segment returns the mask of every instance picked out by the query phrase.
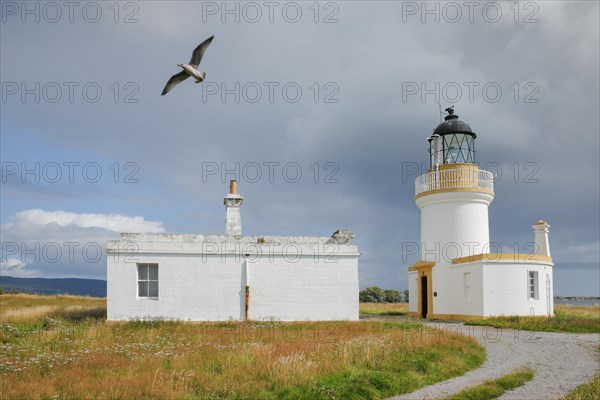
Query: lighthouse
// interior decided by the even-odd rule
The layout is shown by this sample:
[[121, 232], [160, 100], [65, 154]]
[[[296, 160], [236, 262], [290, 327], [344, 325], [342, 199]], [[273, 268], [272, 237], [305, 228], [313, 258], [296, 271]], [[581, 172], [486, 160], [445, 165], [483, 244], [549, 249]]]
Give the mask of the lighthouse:
[[421, 212], [421, 260], [439, 263], [442, 258], [455, 258], [489, 251], [489, 236], [488, 209], [494, 197], [493, 186], [493, 176], [490, 172], [479, 169], [475, 162], [475, 145], [476, 135], [466, 123], [460, 120], [450, 107], [444, 122], [438, 126], [428, 140], [430, 145], [430, 170], [417, 180], [415, 201]]
[[543, 220], [533, 225], [535, 236], [531, 247], [535, 251], [531, 254], [512, 253], [504, 254], [500, 245], [490, 242], [488, 210], [494, 198], [494, 175], [488, 171], [480, 169], [476, 163], [475, 142], [477, 135], [468, 124], [458, 118], [453, 108], [448, 108], [445, 120], [436, 127], [433, 133], [427, 140], [429, 144], [429, 170], [415, 180], [415, 202], [421, 213], [421, 243], [420, 260], [408, 268], [409, 286], [409, 314], [417, 318], [461, 319], [499, 315], [549, 315], [553, 314], [552, 295], [552, 262], [548, 237], [548, 225]]

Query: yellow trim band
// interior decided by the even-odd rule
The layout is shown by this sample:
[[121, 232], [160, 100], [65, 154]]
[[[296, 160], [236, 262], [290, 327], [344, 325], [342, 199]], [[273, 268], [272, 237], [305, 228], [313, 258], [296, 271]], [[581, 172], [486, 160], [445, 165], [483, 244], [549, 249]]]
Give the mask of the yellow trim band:
[[492, 190], [481, 188], [445, 188], [441, 189], [437, 189], [423, 192], [415, 196], [415, 200], [427, 195], [442, 193], [455, 192], [472, 192], [485, 193], [494, 196], [494, 192]]
[[434, 267], [435, 266], [435, 262], [418, 261], [408, 268], [408, 272], [415, 271], [426, 269], [430, 269]]
[[552, 257], [548, 256], [533, 254], [514, 253], [512, 254], [490, 253], [483, 253], [485, 254], [480, 254], [452, 259], [452, 264], [454, 265], [469, 262], [481, 261], [490, 262], [496, 262], [509, 261], [523, 263], [529, 262], [532, 263], [553, 263]]

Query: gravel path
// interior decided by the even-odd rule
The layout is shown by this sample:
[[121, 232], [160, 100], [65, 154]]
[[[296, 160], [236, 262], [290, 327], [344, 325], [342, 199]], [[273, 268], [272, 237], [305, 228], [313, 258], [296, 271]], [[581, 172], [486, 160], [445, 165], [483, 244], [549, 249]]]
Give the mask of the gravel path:
[[528, 367], [535, 371], [534, 379], [526, 383], [521, 387], [505, 393], [498, 399], [543, 400], [557, 399], [567, 394], [581, 384], [590, 381], [599, 369], [597, 348], [600, 343], [600, 334], [584, 334], [518, 331], [487, 327], [467, 326], [461, 323], [429, 323], [425, 324], [447, 331], [460, 332], [474, 338], [486, 347], [487, 359], [481, 367], [462, 376], [429, 386], [408, 394], [391, 398], [396, 400], [405, 399], [416, 400], [441, 398], [454, 394], [488, 379], [494, 379], [511, 372], [520, 367]]

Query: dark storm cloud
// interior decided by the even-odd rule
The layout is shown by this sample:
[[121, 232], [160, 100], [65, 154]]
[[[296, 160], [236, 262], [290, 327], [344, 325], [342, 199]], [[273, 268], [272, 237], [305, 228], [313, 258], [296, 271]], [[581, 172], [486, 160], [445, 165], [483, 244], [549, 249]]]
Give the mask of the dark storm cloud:
[[[136, 161], [161, 194], [155, 209], [146, 207], [148, 220], [161, 220], [169, 231], [222, 232], [222, 200], [230, 174], [202, 177], [208, 165], [245, 168], [254, 162], [262, 166], [262, 178], [255, 183], [241, 176], [239, 188], [245, 198], [242, 214], [246, 234], [328, 235], [341, 226], [354, 232], [361, 251], [361, 286], [377, 284], [400, 289], [406, 287], [406, 267], [417, 258], [402, 253], [403, 243], [419, 242], [419, 212], [414, 203], [414, 179], [428, 158], [426, 138], [440, 121], [435, 95], [407, 94], [408, 86], [429, 89], [450, 84], [462, 88], [462, 96], [452, 102], [437, 90], [442, 108], [455, 103], [457, 112], [477, 133], [477, 161], [500, 173], [490, 211], [491, 239], [504, 245], [533, 241], [532, 222], [546, 218], [552, 226], [550, 240], [557, 263], [579, 259], [598, 263], [598, 146], [598, 3], [538, 2], [537, 23], [516, 23], [505, 6], [505, 16], [495, 24], [478, 17], [473, 24], [464, 19], [454, 23], [404, 15], [402, 2], [340, 2], [336, 24], [313, 23], [308, 9], [298, 24], [276, 18], [275, 22], [238, 23], [203, 14], [203, 3], [141, 3], [137, 24], [117, 24], [104, 20], [96, 24], [21, 24], [9, 21], [2, 25], [2, 82], [96, 82], [104, 92], [98, 103], [87, 102], [77, 90], [75, 102], [11, 101], [2, 104], [2, 119], [25, 128], [34, 137], [50, 138], [58, 146], [90, 148], [105, 156]], [[214, 86], [183, 83], [174, 96], [160, 98], [164, 77], [172, 73], [175, 61], [188, 61], [190, 48], [210, 33], [216, 36], [203, 61], [209, 82], [231, 88], [253, 82], [263, 89], [262, 98], [255, 103], [230, 95], [208, 95], [202, 91]], [[280, 89], [291, 81], [302, 88], [302, 98], [296, 103], [286, 100]], [[290, 162], [300, 166], [303, 178], [296, 182], [280, 172]], [[502, 98], [493, 103], [481, 89], [486, 85], [502, 88]], [[136, 103], [124, 103], [127, 82], [134, 83]], [[278, 82], [273, 102], [268, 101], [265, 82]], [[265, 163], [279, 163], [272, 182], [267, 179]], [[117, 103], [111, 87], [116, 81], [120, 90]], [[30, 63], [32, 53], [44, 63]], [[477, 84], [470, 100], [468, 85]], [[323, 181], [335, 170], [333, 183]], [[325, 96], [332, 93], [335, 102], [325, 102]], [[538, 102], [525, 103], [527, 95]]]

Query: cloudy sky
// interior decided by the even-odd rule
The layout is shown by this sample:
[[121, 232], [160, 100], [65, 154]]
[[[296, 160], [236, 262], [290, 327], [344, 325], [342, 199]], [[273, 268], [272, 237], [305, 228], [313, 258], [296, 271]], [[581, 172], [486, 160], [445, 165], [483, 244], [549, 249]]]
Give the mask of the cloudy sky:
[[[13, 276], [105, 278], [104, 245], [121, 232], [223, 233], [224, 227], [223, 199], [230, 179], [237, 179], [244, 199], [242, 215], [244, 234], [328, 236], [338, 228], [350, 229], [359, 247], [361, 287], [373, 285], [404, 290], [407, 267], [418, 259], [409, 248], [420, 240], [419, 211], [414, 202], [414, 179], [428, 167], [427, 138], [440, 121], [439, 109], [454, 105], [458, 115], [476, 131], [477, 163], [496, 174], [495, 199], [490, 208], [490, 239], [507, 251], [527, 252], [533, 238], [532, 223], [543, 218], [551, 224], [550, 242], [555, 264], [555, 294], [600, 296], [599, 181], [599, 3], [591, 1], [485, 2], [394, 2], [390, 1], [292, 2], [129, 1], [119, 2], [1, 2], [0, 46], [2, 94], [0, 115], [2, 174], [1, 208], [2, 260], [0, 274]], [[208, 73], [204, 84], [185, 81], [164, 97], [159, 96], [168, 78], [180, 70], [175, 64], [188, 61], [193, 47], [211, 35], [216, 35], [199, 68]]]

